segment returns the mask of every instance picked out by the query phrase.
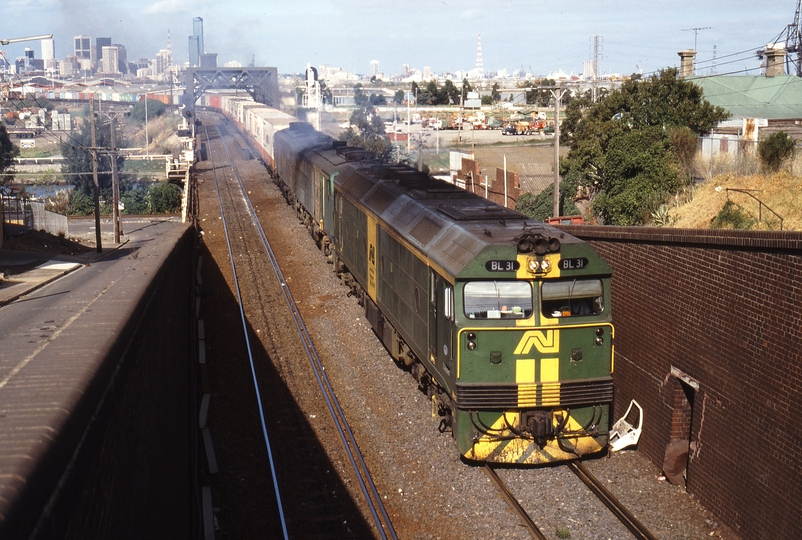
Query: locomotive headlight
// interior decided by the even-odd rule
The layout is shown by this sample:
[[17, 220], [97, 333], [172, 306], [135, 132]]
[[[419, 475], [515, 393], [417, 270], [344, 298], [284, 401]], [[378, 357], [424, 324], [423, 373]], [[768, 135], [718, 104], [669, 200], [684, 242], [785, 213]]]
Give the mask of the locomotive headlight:
[[536, 258], [529, 258], [527, 262], [527, 268], [528, 272], [534, 274], [549, 273], [551, 270], [551, 261], [547, 259], [539, 260]]
[[466, 336], [468, 341], [467, 346], [466, 344], [468, 350], [473, 351], [475, 350], [477, 346], [475, 341], [476, 339], [476, 333], [474, 332], [468, 332]]
[[604, 343], [604, 339], [602, 338], [604, 337], [598, 336], [595, 338], [595, 342], [597, 346], [602, 346]]

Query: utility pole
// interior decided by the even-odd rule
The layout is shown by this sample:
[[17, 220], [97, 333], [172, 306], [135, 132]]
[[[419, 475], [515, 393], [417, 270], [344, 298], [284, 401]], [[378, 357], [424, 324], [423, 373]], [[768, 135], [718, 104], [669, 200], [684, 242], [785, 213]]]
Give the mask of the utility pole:
[[559, 161], [560, 145], [559, 141], [560, 133], [560, 125], [559, 121], [560, 113], [560, 103], [563, 96], [567, 89], [565, 88], [549, 89], [555, 99], [555, 114], [554, 137], [554, 175], [553, 188], [554, 192], [553, 197], [553, 217], [558, 217], [560, 214], [560, 198], [559, 187], [560, 183], [559, 168]]
[[102, 247], [100, 221], [99, 184], [98, 175], [98, 168], [97, 145], [94, 94], [91, 94], [90, 107], [91, 148], [94, 191], [94, 206], [96, 237], [96, 249], [97, 253], [102, 253]]
[[111, 150], [110, 154], [112, 162], [113, 202], [114, 243], [119, 245], [122, 232], [122, 227], [120, 211], [119, 207], [120, 197], [117, 162], [116, 131], [116, 116], [112, 115], [110, 118], [111, 144]]

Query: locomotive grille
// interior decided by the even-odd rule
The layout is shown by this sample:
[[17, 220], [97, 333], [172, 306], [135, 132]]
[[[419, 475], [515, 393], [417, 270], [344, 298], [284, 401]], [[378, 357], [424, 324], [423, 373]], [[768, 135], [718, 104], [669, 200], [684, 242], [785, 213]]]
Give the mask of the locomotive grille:
[[527, 407], [568, 407], [613, 402], [613, 378], [602, 379], [565, 381], [561, 383], [491, 384], [458, 384], [456, 388], [456, 407], [464, 409], [503, 409]]

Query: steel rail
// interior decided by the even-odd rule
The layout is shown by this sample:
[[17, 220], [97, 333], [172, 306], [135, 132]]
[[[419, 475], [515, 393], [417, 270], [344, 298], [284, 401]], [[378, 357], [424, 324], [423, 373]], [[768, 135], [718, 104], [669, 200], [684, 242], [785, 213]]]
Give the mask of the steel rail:
[[277, 479], [276, 469], [273, 458], [271, 446], [267, 429], [261, 395], [257, 379], [252, 351], [247, 326], [235, 262], [235, 258], [230, 241], [227, 222], [223, 206], [217, 172], [214, 164], [213, 153], [209, 142], [208, 129], [204, 126], [206, 136], [209, 159], [211, 159], [220, 212], [228, 249], [242, 325], [248, 353], [250, 368], [258, 405], [262, 432], [267, 451], [273, 486], [275, 491], [279, 515], [284, 539], [289, 540], [288, 531]]
[[510, 507], [516, 512], [523, 523], [533, 537], [539, 540], [547, 540], [547, 537], [542, 533], [538, 527], [495, 471], [489, 464], [485, 464], [483, 468], [485, 474], [489, 477]]
[[389, 538], [397, 540], [397, 536], [354, 435], [346, 419], [345, 414], [338, 400], [320, 359], [307, 328], [298, 309], [280, 265], [244, 186], [227, 144], [221, 140], [228, 154], [234, 176], [239, 184], [243, 198], [253, 223], [258, 233], [291, 314], [318, 383], [341, 440], [380, 535], [385, 540]]
[[656, 540], [656, 538], [622, 505], [618, 499], [607, 490], [584, 466], [581, 462], [576, 461], [568, 464], [569, 469], [576, 474], [578, 478], [582, 481], [633, 534], [639, 540]]

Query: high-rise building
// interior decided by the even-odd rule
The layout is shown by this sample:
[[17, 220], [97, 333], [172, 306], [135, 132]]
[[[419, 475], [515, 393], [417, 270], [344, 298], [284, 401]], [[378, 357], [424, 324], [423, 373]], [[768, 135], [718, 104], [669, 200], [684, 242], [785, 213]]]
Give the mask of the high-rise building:
[[110, 37], [96, 37], [95, 52], [95, 61], [98, 65], [102, 62], [103, 54], [103, 47], [107, 47], [112, 45], [112, 41]]
[[376, 76], [379, 74], [379, 62], [380, 61], [374, 60], [370, 62], [370, 75], [371, 77]]
[[54, 41], [51, 37], [51, 39], [45, 39], [41, 40], [42, 59], [46, 60], [50, 60], [55, 59]]
[[129, 73], [128, 63], [127, 56], [127, 51], [124, 45], [119, 44], [115, 44], [112, 46], [117, 48], [118, 62], [118, 71], [123, 74]]
[[204, 52], [203, 33], [203, 20], [200, 16], [193, 18], [193, 35], [189, 37], [189, 66], [200, 66], [200, 62], [201, 56]]
[[57, 65], [58, 63], [55, 58], [55, 48], [53, 39], [41, 39], [42, 57], [45, 71], [53, 73], [57, 70]]
[[217, 68], [217, 53], [202, 53], [200, 56], [200, 67], [206, 69], [213, 68]]
[[199, 51], [201, 54], [205, 52], [203, 34], [203, 19], [200, 17], [195, 17], [193, 20], [193, 35], [198, 36], [199, 38]]
[[92, 56], [91, 51], [91, 38], [88, 36], [80, 35], [74, 37], [74, 54], [77, 58], [82, 59], [91, 59]]
[[102, 47], [101, 54], [101, 60], [99, 66], [99, 71], [105, 74], [120, 74], [119, 65], [119, 51], [117, 47], [109, 45]]
[[189, 36], [189, 40], [188, 44], [189, 50], [189, 64], [191, 67], [195, 67], [199, 66], [200, 61], [200, 57], [199, 40], [198, 36]]

